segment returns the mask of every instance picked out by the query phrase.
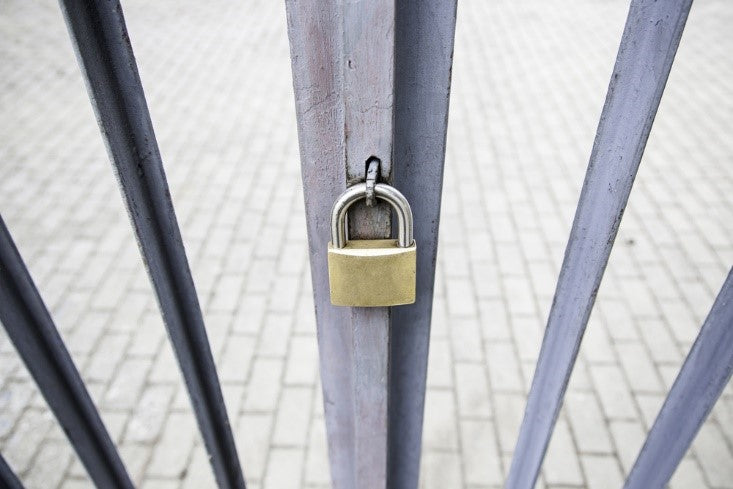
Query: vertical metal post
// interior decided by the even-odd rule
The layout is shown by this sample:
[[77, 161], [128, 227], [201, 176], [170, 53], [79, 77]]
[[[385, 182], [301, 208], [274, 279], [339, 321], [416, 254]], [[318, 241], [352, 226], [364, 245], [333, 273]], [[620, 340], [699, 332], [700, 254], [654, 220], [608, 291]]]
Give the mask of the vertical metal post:
[[6, 489], [24, 489], [22, 484], [18, 478], [9, 466], [0, 453], [0, 486]]
[[443, 175], [456, 16], [456, 0], [407, 0], [397, 2], [395, 29], [395, 84], [394, 183], [409, 200], [414, 214], [414, 237], [418, 245], [416, 301], [413, 305], [397, 307], [392, 310], [392, 323], [390, 344], [389, 441], [389, 458], [388, 487], [392, 489], [416, 489], [418, 484], [429, 342]]
[[687, 18], [692, 0], [673, 0], [662, 2], [651, 0], [633, 0], [630, 8], [580, 197], [548, 321], [506, 487], [510, 489], [531, 489], [535, 484], [559, 411], [580, 344], [638, 168]]
[[[4, 222], [0, 215], [0, 320], [14, 345], [95, 484], [101, 488], [133, 489], [133, 485], [111, 439], [87, 390], [20, 255]], [[12, 481], [12, 473], [2, 460], [0, 464], [0, 479]]]
[[[317, 318], [322, 379], [333, 483], [336, 488], [416, 487], [418, 471], [438, 223], [455, 19], [455, 1], [401, 2], [286, 0], [310, 250], [311, 269]], [[393, 184], [408, 197], [414, 211], [418, 261], [417, 304], [393, 308], [340, 308], [330, 305], [326, 257], [331, 205], [346, 186], [364, 180], [367, 161], [373, 156], [381, 161], [381, 180]], [[350, 213], [350, 236], [368, 238], [385, 237], [390, 231], [390, 211], [385, 207], [367, 208], [361, 204]]]
[[330, 215], [333, 204], [343, 190], [346, 181], [344, 127], [343, 80], [342, 60], [343, 44], [341, 3], [337, 0], [286, 0], [286, 8], [299, 141], [310, 259], [310, 267], [317, 321], [319, 358], [332, 482], [334, 489], [354, 488], [354, 407], [352, 338], [349, 309], [330, 305], [327, 262], [327, 244], [330, 238]]
[[[392, 183], [393, 118], [395, 7], [395, 0], [347, 1], [343, 5], [343, 72], [345, 117], [344, 121], [346, 184], [365, 181], [367, 162], [372, 156], [380, 160], [381, 181]], [[388, 400], [390, 307], [374, 308], [351, 308], [351, 326], [353, 332], [354, 392], [354, 404], [355, 487], [359, 489], [385, 488], [387, 478]], [[377, 202], [376, 206], [368, 208], [363, 201], [355, 204], [350, 214], [350, 237], [360, 239], [388, 238], [391, 230], [391, 210], [388, 204]]]
[[625, 489], [652, 489], [665, 487], [730, 379], [733, 372], [733, 268], [728, 276], [709, 313], [651, 429], [625, 484]]
[[90, 2], [81, 0], [61, 0], [61, 4], [105, 142], [116, 172], [138, 240], [179, 365], [182, 371], [218, 486], [223, 489], [244, 488], [245, 484], [193, 281], [188, 264], [150, 117], [119, 1]]

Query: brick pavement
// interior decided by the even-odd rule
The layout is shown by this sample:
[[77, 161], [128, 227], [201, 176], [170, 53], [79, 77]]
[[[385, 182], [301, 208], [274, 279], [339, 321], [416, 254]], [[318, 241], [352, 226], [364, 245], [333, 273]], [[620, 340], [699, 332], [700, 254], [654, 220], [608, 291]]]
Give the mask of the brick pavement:
[[[626, 2], [505, 2], [460, 1], [424, 437], [422, 488], [499, 488], [507, 470], [571, 221], [626, 13]], [[256, 4], [124, 1], [128, 23], [238, 443], [251, 488], [325, 488], [329, 485], [309, 274], [283, 3], [261, 1]], [[135, 480], [145, 489], [214, 487], [205, 455], [120, 198], [57, 5], [13, 0], [0, 5], [0, 208]], [[619, 488], [733, 259], [733, 98], [729, 81], [733, 75], [733, 7], [722, 0], [705, 0], [694, 5], [568, 391], [538, 487]], [[7, 338], [0, 338], [0, 450], [29, 488], [74, 489], [91, 485]], [[733, 388], [729, 386], [672, 480], [672, 488], [733, 488]]]

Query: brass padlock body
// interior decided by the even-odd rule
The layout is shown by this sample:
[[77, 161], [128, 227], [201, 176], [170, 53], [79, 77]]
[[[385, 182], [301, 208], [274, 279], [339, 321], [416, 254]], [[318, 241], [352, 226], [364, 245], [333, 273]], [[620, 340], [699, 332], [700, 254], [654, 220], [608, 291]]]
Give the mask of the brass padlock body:
[[332, 304], [340, 306], [365, 307], [394, 306], [415, 303], [416, 267], [416, 245], [414, 241], [410, 247], [400, 247], [396, 239], [380, 239], [378, 240], [349, 240], [343, 248], [335, 248], [331, 242], [328, 247], [328, 264], [331, 300]]

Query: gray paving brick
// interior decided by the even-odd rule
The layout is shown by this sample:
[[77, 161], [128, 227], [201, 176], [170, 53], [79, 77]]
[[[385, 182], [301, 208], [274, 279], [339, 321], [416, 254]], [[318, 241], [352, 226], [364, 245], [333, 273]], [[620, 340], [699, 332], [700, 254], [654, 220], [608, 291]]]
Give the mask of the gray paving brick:
[[714, 487], [723, 487], [729, 484], [733, 481], [733, 453], [718, 429], [713, 425], [707, 424], [702, 427], [693, 444], [693, 448], [704, 475], [709, 484]]
[[481, 337], [480, 330], [477, 319], [473, 318], [450, 319], [448, 326], [451, 343], [451, 353], [455, 361], [461, 361], [482, 362], [484, 356], [481, 344]]
[[308, 429], [310, 422], [310, 410], [306, 408], [311, 405], [312, 389], [308, 387], [284, 387], [278, 406], [273, 434], [272, 443], [276, 445], [299, 446], [305, 446], [306, 442]]
[[288, 343], [293, 320], [292, 315], [280, 314], [271, 314], [266, 315], [265, 323], [262, 329], [259, 342], [257, 348], [258, 354], [270, 356], [283, 357], [287, 354]]
[[643, 345], [637, 342], [626, 342], [616, 344], [616, 348], [621, 365], [625, 373], [632, 390], [633, 391], [658, 392], [662, 392], [662, 383], [652, 360]]
[[500, 460], [492, 423], [491, 421], [463, 420], [460, 422], [461, 444], [461, 450], [463, 462], [463, 479], [467, 485], [493, 485], [500, 486], [503, 482], [503, 477]]
[[244, 414], [239, 419], [237, 433], [237, 439], [240, 440], [239, 447], [239, 451], [240, 461], [243, 467], [246, 467], [248, 480], [261, 481], [264, 476], [266, 463], [269, 449], [273, 423], [273, 416], [270, 414]]
[[610, 435], [602, 412], [592, 392], [580, 392], [572, 391], [566, 394], [565, 409], [568, 414], [567, 418], [575, 438], [579, 450], [583, 453], [595, 453], [604, 454], [613, 452]]
[[434, 489], [450, 487], [463, 487], [463, 483], [460, 464], [460, 458], [458, 454], [454, 453], [432, 452], [429, 451], [423, 455], [423, 462], [420, 475], [420, 487], [426, 489]]
[[427, 389], [426, 393], [423, 444], [426, 449], [456, 450], [458, 447], [456, 410], [453, 391], [439, 389]]
[[486, 343], [486, 354], [489, 367], [489, 377], [493, 391], [519, 391], [523, 390], [523, 380], [521, 376], [520, 365], [518, 361], [512, 343]]
[[152, 363], [150, 359], [140, 358], [129, 358], [121, 364], [105, 395], [103, 407], [117, 409], [131, 409], [137, 404], [138, 398], [145, 382]]
[[430, 351], [428, 359], [428, 366], [427, 383], [428, 387], [441, 387], [450, 388], [453, 384], [453, 378], [451, 370], [452, 363], [450, 347], [448, 341], [440, 338], [436, 338], [432, 334], [430, 345]]
[[15, 426], [16, 422], [26, 408], [30, 401], [33, 391], [27, 383], [15, 382], [7, 382], [0, 392], [0, 413], [3, 413], [0, 417], [0, 438], [3, 438], [10, 433]]
[[130, 442], [136, 442], [149, 443], [153, 442], [157, 439], [164, 424], [175, 389], [175, 385], [165, 384], [153, 384], [145, 387], [139, 400], [136, 404], [132, 415], [127, 426], [125, 434], [125, 441]]
[[5, 443], [5, 450], [3, 454], [7, 462], [14, 470], [18, 474], [25, 472], [30, 466], [33, 458], [40, 447], [41, 442], [50, 429], [53, 422], [52, 415], [48, 412], [44, 412], [35, 410], [26, 410], [15, 425], [15, 429]]
[[273, 448], [270, 457], [263, 485], [263, 489], [299, 489], [302, 479], [303, 459], [303, 453], [300, 449], [284, 448]]
[[249, 336], [231, 335], [227, 337], [222, 357], [219, 361], [218, 370], [219, 377], [222, 382], [238, 382], [243, 383], [248, 379], [255, 347], [256, 339]]
[[290, 349], [287, 362], [284, 381], [286, 385], [315, 385], [316, 380], [318, 373], [318, 353], [316, 336], [292, 336], [290, 344]]
[[185, 413], [178, 413], [174, 412], [168, 417], [160, 440], [155, 447], [147, 471], [148, 476], [158, 477], [181, 478], [187, 470], [197, 433], [195, 422], [192, 415]]
[[501, 449], [503, 453], [512, 453], [514, 449], [523, 415], [523, 411], [525, 402], [524, 395], [520, 394], [507, 394], [497, 393], [494, 397], [495, 412], [494, 417]]
[[705, 481], [702, 471], [694, 458], [686, 457], [680, 463], [672, 477], [669, 485], [670, 489], [678, 489], [694, 487], [704, 487], [708, 484]]
[[455, 366], [455, 387], [459, 417], [489, 417], [491, 413], [489, 394], [488, 381], [485, 368], [480, 364], [456, 363]]
[[603, 411], [608, 418], [631, 419], [635, 418], [637, 414], [631, 395], [626, 386], [626, 380], [618, 366], [610, 365], [601, 365], [595, 366], [591, 365], [590, 369], [594, 384], [597, 390]]
[[620, 470], [618, 462], [613, 456], [583, 455], [581, 458], [581, 463], [587, 479], [587, 485], [588, 489], [614, 489], [623, 486], [624, 478]]
[[193, 455], [182, 484], [182, 489], [196, 489], [208, 487], [215, 487], [216, 485], [205, 449], [201, 445], [197, 445], [194, 450]]
[[581, 471], [579, 457], [575, 449], [569, 428], [566, 422], [562, 419], [558, 421], [548, 448], [542, 472], [548, 485], [557, 485], [561, 484], [570, 485], [583, 485], [585, 482]]
[[72, 450], [68, 443], [62, 442], [45, 442], [41, 447], [31, 466], [25, 479], [25, 487], [29, 489], [42, 489], [55, 488], [59, 486], [65, 477], [67, 469], [72, 459]]
[[249, 383], [244, 405], [245, 411], [273, 411], [277, 406], [280, 390], [280, 379], [283, 368], [283, 363], [281, 360], [265, 358], [260, 358], [255, 360], [252, 372], [252, 376]]
[[624, 473], [628, 474], [631, 470], [645, 439], [645, 431], [639, 421], [612, 421], [610, 424], [610, 431], [616, 448], [616, 452], [620, 460]]

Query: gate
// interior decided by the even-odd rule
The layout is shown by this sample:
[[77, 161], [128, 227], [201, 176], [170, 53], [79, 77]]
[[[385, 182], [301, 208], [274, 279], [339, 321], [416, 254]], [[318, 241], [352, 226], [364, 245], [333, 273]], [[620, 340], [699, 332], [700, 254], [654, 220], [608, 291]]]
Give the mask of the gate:
[[[297, 116], [331, 474], [334, 488], [416, 488], [418, 483], [430, 327], [456, 11], [455, 1], [346, 1], [286, 0], [287, 17]], [[691, 0], [632, 0], [555, 292], [506, 487], [531, 488], [536, 484], [578, 351], [691, 6]], [[243, 488], [245, 484], [203, 320], [121, 8], [119, 2], [60, 1], [102, 132], [191, 402], [218, 487]], [[0, 218], [0, 320], [97, 488], [130, 488], [134, 486], [5, 224]], [[416, 217], [413, 234], [418, 245], [416, 302], [409, 306], [364, 308], [331, 306], [327, 262], [331, 207], [345, 187], [368, 182], [388, 183], [404, 193]], [[727, 278], [625, 482], [627, 488], [664, 487], [733, 373], [733, 271]], [[389, 207], [360, 205], [350, 212], [349, 236], [364, 239], [389, 237], [392, 226]], [[0, 479], [7, 488], [23, 487], [0, 456]]]

